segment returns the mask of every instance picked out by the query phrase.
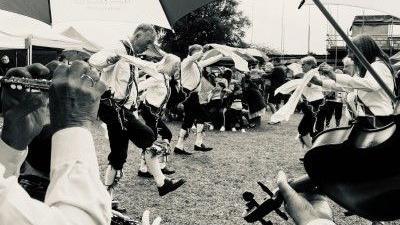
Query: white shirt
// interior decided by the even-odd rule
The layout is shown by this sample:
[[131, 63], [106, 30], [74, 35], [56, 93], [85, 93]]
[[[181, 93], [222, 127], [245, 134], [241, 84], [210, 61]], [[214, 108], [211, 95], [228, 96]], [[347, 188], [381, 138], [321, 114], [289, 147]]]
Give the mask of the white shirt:
[[[114, 94], [114, 98], [118, 100], [125, 99], [129, 80], [130, 78], [130, 64], [124, 60], [120, 60], [113, 65], [109, 65], [106, 60], [110, 57], [118, 55], [126, 55], [127, 53], [124, 46], [121, 42], [113, 49], [109, 50], [105, 49], [91, 56], [89, 60], [89, 64], [97, 68], [102, 72], [101, 79]], [[129, 109], [133, 106], [137, 106], [137, 88], [134, 81], [127, 103], [126, 102], [125, 107]], [[135, 71], [135, 80], [137, 83], [138, 75], [138, 69], [136, 66]]]
[[143, 96], [145, 101], [149, 104], [158, 108], [162, 105], [168, 96], [167, 97], [169, 90], [169, 80], [166, 76], [164, 79], [164, 75], [160, 74], [160, 76], [156, 77], [150, 77], [143, 81], [139, 83], [139, 92], [145, 90], [144, 96]]
[[202, 53], [197, 53], [184, 59], [181, 64], [181, 81], [182, 87], [188, 89], [188, 90], [197, 92], [201, 90], [201, 85], [200, 83], [202, 74], [201, 73], [203, 68], [215, 63], [219, 61], [223, 56], [222, 54], [197, 62], [202, 56]]
[[[363, 102], [372, 112], [376, 116], [381, 116], [392, 115], [394, 111], [393, 104], [391, 98], [387, 95], [383, 89], [373, 77], [368, 71], [365, 76], [362, 78], [358, 76], [351, 77], [351, 76], [344, 74], [336, 74], [336, 82], [332, 81], [323, 81], [323, 87], [330, 88], [338, 90], [344, 90], [349, 93], [354, 91], [356, 94]], [[390, 90], [394, 91], [394, 79], [392, 74], [388, 67], [384, 63], [380, 61], [375, 61], [371, 65]], [[357, 116], [365, 116], [365, 113], [362, 107], [357, 107]]]
[[[14, 165], [20, 165], [25, 158], [20, 155], [26, 155], [26, 151], [18, 151], [10, 147], [0, 140], [0, 224], [27, 225], [76, 225], [80, 224], [85, 225], [109, 225], [111, 221], [111, 199], [100, 179], [99, 170], [93, 139], [91, 133], [87, 129], [75, 127], [61, 130], [54, 134], [52, 140], [52, 154], [50, 178], [50, 184], [47, 191], [44, 203], [33, 199], [26, 192], [18, 183], [18, 178], [13, 175], [18, 174], [19, 168], [7, 162], [7, 159], [12, 159], [16, 164]], [[4, 176], [8, 174], [12, 176]]]
[[[303, 92], [302, 93], [305, 98], [308, 102], [311, 102], [319, 100], [324, 98], [323, 91], [322, 87], [312, 84], [310, 86], [306, 86]], [[313, 74], [318, 77], [319, 75], [318, 69], [313, 69], [306, 73], [309, 74]]]

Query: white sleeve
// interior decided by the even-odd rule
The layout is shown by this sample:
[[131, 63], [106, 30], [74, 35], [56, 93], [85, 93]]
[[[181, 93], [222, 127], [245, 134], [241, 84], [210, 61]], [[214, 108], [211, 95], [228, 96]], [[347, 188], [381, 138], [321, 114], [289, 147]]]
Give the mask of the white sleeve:
[[204, 56], [205, 55], [201, 52], [197, 53], [193, 55], [190, 55], [182, 60], [181, 66], [181, 70], [185, 70], [187, 67], [191, 67], [193, 64], [194, 63], [196, 62]]
[[57, 224], [62, 225], [82, 224], [93, 225], [109, 225], [111, 218], [111, 199], [100, 179], [99, 170], [95, 153], [93, 139], [91, 134], [87, 129], [75, 127], [62, 130], [54, 134], [52, 141], [52, 154], [50, 184], [47, 191], [45, 203], [32, 199], [18, 183], [15, 176], [4, 178], [4, 167], [0, 164], [0, 224], [37, 225]]
[[223, 56], [224, 55], [220, 54], [219, 55], [211, 57], [207, 59], [203, 60], [199, 62], [199, 67], [202, 68], [206, 67], [213, 64], [217, 62], [223, 58]]
[[14, 149], [7, 145], [4, 141], [0, 139], [0, 164], [4, 166], [5, 168], [4, 177], [7, 178], [11, 176], [15, 176], [17, 177], [19, 176], [20, 168], [22, 164], [25, 160], [28, 153], [27, 149], [22, 151]]
[[[354, 76], [352, 77], [348, 75], [344, 74], [338, 74], [336, 77], [336, 83], [340, 86], [345, 88], [362, 90], [365, 91], [370, 92], [377, 91], [381, 89], [381, 87], [372, 75], [367, 71], [366, 75], [362, 78], [358, 76]], [[391, 82], [392, 78], [389, 70], [383, 63], [379, 62], [376, 62], [371, 64], [372, 68], [377, 72], [385, 83]]]
[[325, 219], [317, 219], [312, 221], [308, 223], [306, 224], [308, 225], [336, 225], [333, 221]]
[[328, 79], [327, 80], [323, 80], [322, 82], [322, 86], [324, 90], [332, 91], [330, 90], [337, 91], [347, 92], [350, 90], [345, 89], [345, 88], [338, 85], [337, 84], [334, 80]]
[[149, 88], [157, 85], [157, 80], [155, 78], [151, 77], [152, 78], [149, 78], [143, 81], [138, 84], [138, 90], [141, 91], [147, 90]]
[[336, 82], [339, 88], [340, 87], [351, 89], [356, 89], [365, 91], [370, 92], [379, 90], [381, 88], [379, 85], [371, 75], [369, 76], [366, 75], [364, 78], [358, 77], [352, 77], [348, 75], [338, 75], [336, 78]]
[[100, 70], [101, 70], [111, 65], [107, 63], [107, 61], [109, 57], [113, 57], [117, 55], [114, 51], [108, 50], [102, 50], [92, 55], [89, 60], [89, 64], [94, 67], [95, 67]]
[[163, 77], [163, 75], [159, 73], [156, 69], [156, 64], [133, 56], [124, 55], [123, 57], [126, 62], [133, 65], [138, 68], [145, 72], [147, 74], [157, 79], [162, 79]]

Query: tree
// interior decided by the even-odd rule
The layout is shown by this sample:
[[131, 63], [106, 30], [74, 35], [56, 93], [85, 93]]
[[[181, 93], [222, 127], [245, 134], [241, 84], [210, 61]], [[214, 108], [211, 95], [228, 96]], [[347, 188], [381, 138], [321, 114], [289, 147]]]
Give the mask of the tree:
[[212, 43], [222, 44], [237, 47], [247, 47], [247, 44], [243, 40], [245, 35], [245, 31], [251, 24], [249, 19], [243, 15], [243, 12], [238, 10], [238, 6], [239, 4], [237, 0], [227, 0], [223, 1], [214, 1], [182, 18], [175, 24], [174, 28], [175, 34], [170, 30], [163, 31], [164, 35], [159, 39], [164, 50], [182, 57], [186, 56], [188, 47], [193, 44], [198, 44], [202, 45]]

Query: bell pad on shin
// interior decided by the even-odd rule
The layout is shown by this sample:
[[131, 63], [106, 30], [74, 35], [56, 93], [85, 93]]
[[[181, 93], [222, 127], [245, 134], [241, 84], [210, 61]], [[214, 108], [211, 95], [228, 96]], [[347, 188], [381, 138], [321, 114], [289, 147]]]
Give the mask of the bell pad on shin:
[[146, 149], [146, 152], [150, 152], [152, 155], [153, 156], [165, 156], [170, 155], [171, 149], [169, 143], [165, 142], [167, 141], [160, 140], [158, 140], [154, 142], [152, 146]]

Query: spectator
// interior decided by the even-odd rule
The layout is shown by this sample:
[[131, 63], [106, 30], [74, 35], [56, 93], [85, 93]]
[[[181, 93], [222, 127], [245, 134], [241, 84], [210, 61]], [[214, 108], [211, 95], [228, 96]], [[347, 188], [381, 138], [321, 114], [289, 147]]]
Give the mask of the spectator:
[[243, 106], [242, 102], [243, 94], [241, 86], [238, 82], [234, 85], [234, 89], [233, 92], [229, 98], [230, 100], [226, 114], [226, 129], [230, 129], [234, 132], [238, 130], [240, 130], [244, 133], [245, 131], [242, 110], [243, 112]]
[[225, 112], [224, 101], [224, 97], [226, 90], [228, 86], [228, 82], [227, 79], [223, 78], [216, 78], [215, 81], [216, 85], [214, 89], [212, 90], [211, 95], [210, 101], [208, 104], [212, 124], [215, 129], [220, 129], [221, 132], [225, 131], [225, 120], [224, 116]]
[[[342, 116], [343, 106], [343, 97], [345, 94], [344, 92], [334, 91], [330, 91], [325, 94], [326, 101], [325, 108], [326, 112], [326, 116], [325, 120], [326, 126], [328, 129], [330, 127], [330, 123], [332, 119], [332, 116], [335, 115], [336, 128], [337, 127], [339, 127]], [[339, 69], [335, 71], [338, 74], [343, 74], [343, 72]]]
[[273, 113], [280, 109], [279, 108], [283, 98], [283, 95], [279, 93], [280, 94], [275, 95], [275, 90], [285, 83], [286, 81], [286, 73], [283, 67], [279, 66], [273, 69], [270, 77], [271, 83], [268, 94], [268, 106], [270, 106]]
[[248, 108], [248, 115], [249, 119], [250, 127], [255, 127], [260, 125], [261, 121], [261, 116], [265, 114], [265, 107], [266, 107], [264, 99], [258, 87], [251, 79], [249, 75], [245, 75], [247, 76], [242, 79], [243, 91], [243, 99], [246, 104]]
[[7, 72], [11, 67], [10, 60], [8, 56], [7, 55], [3, 55], [1, 58], [0, 70], [1, 76], [5, 76]]

